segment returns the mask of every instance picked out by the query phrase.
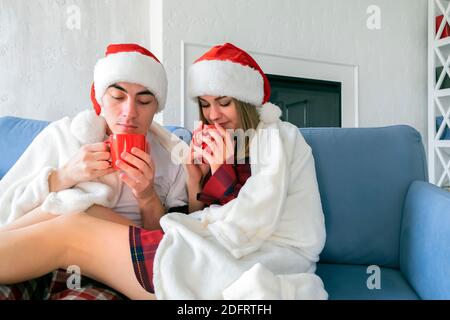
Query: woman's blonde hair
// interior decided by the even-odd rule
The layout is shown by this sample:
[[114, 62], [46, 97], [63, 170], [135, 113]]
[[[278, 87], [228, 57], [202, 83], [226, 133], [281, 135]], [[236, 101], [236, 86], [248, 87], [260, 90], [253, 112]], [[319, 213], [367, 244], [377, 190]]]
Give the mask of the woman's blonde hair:
[[[260, 121], [259, 115], [256, 106], [252, 104], [248, 103], [232, 98], [233, 101], [236, 107], [236, 111], [240, 122], [242, 126], [242, 130], [245, 132], [249, 132], [249, 130], [256, 130], [257, 127]], [[246, 137], [245, 142], [245, 157], [249, 157], [249, 140], [251, 139], [251, 135], [250, 137]], [[208, 120], [204, 117], [202, 109], [200, 102], [199, 103], [199, 109], [200, 119], [204, 124], [208, 124]]]

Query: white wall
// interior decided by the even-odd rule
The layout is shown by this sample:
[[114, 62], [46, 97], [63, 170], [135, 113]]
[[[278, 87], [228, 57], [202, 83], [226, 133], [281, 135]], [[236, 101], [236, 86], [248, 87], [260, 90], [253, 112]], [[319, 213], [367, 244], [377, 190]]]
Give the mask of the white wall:
[[[82, 110], [91, 107], [89, 96], [93, 68], [97, 59], [103, 56], [107, 44], [117, 42], [137, 42], [148, 47], [150, 38], [149, 7], [149, 0], [97, 0], [93, 1], [37, 0], [0, 0], [0, 116], [9, 115], [49, 120], [55, 120], [67, 115], [73, 115]], [[72, 5], [76, 5], [80, 8], [81, 28], [70, 30], [67, 25], [73, 13], [66, 10]]]
[[[113, 42], [137, 42], [149, 47], [161, 55], [169, 75], [169, 96], [164, 118], [164, 124], [181, 124], [184, 118], [191, 119], [195, 110], [187, 109], [183, 117], [181, 110], [182, 41], [211, 45], [229, 41], [249, 51], [354, 66], [358, 69], [359, 126], [381, 126], [395, 124], [408, 124], [420, 130], [426, 142], [427, 88], [427, 0], [421, 0], [234, 0], [97, 0], [93, 1], [37, 0], [0, 0], [0, 116], [11, 115], [51, 120], [73, 114], [90, 106], [89, 91], [95, 61], [102, 56], [106, 45]], [[370, 31], [366, 26], [368, 16], [366, 12], [368, 5], [378, 5], [381, 10], [381, 30]], [[70, 30], [66, 25], [69, 15], [66, 10], [72, 4], [78, 5], [81, 11], [81, 30]]]
[[[363, 127], [399, 124], [408, 124], [419, 130], [426, 143], [427, 105], [427, 0], [289, 0], [226, 0], [163, 0], [163, 59], [169, 74], [169, 93], [168, 106], [164, 114], [164, 123], [180, 123], [183, 117], [181, 107], [182, 42], [206, 44], [218, 44], [228, 41], [250, 51], [357, 66], [359, 82], [359, 126]], [[366, 12], [369, 5], [378, 5], [381, 10], [381, 30], [369, 30], [366, 25], [369, 16]], [[197, 110], [184, 110], [187, 114]]]

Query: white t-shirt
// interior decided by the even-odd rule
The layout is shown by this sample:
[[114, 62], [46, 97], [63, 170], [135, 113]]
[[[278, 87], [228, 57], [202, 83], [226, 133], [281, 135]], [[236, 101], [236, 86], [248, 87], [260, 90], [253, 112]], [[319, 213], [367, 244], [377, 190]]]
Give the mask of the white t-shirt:
[[[188, 198], [186, 186], [186, 176], [184, 171], [182, 165], [176, 164], [172, 162], [170, 153], [156, 140], [152, 133], [147, 133], [147, 140], [150, 146], [150, 151], [156, 170], [154, 180], [154, 187], [157, 194], [166, 211], [171, 208], [188, 205]], [[116, 206], [112, 209], [121, 215], [137, 224], [138, 226], [142, 226], [142, 220], [139, 208], [131, 189], [127, 184], [123, 183], [120, 197]]]

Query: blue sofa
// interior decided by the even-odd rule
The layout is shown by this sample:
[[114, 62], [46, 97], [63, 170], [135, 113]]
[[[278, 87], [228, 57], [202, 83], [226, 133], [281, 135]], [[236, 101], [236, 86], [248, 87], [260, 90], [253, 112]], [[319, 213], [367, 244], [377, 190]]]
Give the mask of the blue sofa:
[[[427, 183], [427, 170], [425, 154], [420, 134], [413, 128], [401, 125], [381, 128], [316, 128], [300, 129], [308, 144], [312, 147], [323, 208], [326, 222], [327, 240], [316, 272], [323, 280], [330, 299], [450, 299], [450, 193]], [[48, 123], [41, 121], [3, 116], [0, 120], [0, 133], [3, 138], [0, 142], [0, 178], [5, 174], [33, 139]], [[188, 130], [178, 127], [166, 127], [187, 142], [191, 136]]]

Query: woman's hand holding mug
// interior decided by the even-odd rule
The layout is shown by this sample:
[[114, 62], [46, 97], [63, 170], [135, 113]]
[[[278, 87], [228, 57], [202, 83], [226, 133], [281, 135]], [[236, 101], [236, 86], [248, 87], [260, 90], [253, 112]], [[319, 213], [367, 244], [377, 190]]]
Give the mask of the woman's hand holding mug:
[[204, 162], [202, 162], [201, 155], [203, 153], [198, 151], [200, 146], [202, 145], [201, 140], [201, 136], [203, 133], [204, 126], [202, 122], [200, 122], [198, 127], [193, 131], [193, 138], [190, 144], [190, 152], [188, 155], [188, 159], [186, 162], [186, 166], [188, 174], [188, 184], [192, 184], [196, 185], [200, 183], [202, 179], [210, 170], [210, 166]]
[[204, 134], [202, 136], [202, 147], [195, 145], [194, 146], [195, 151], [201, 154], [203, 158], [210, 167], [211, 169], [211, 173], [213, 174], [224, 164], [233, 164], [234, 160], [234, 144], [232, 136], [222, 127], [218, 124], [210, 126], [204, 130]]

